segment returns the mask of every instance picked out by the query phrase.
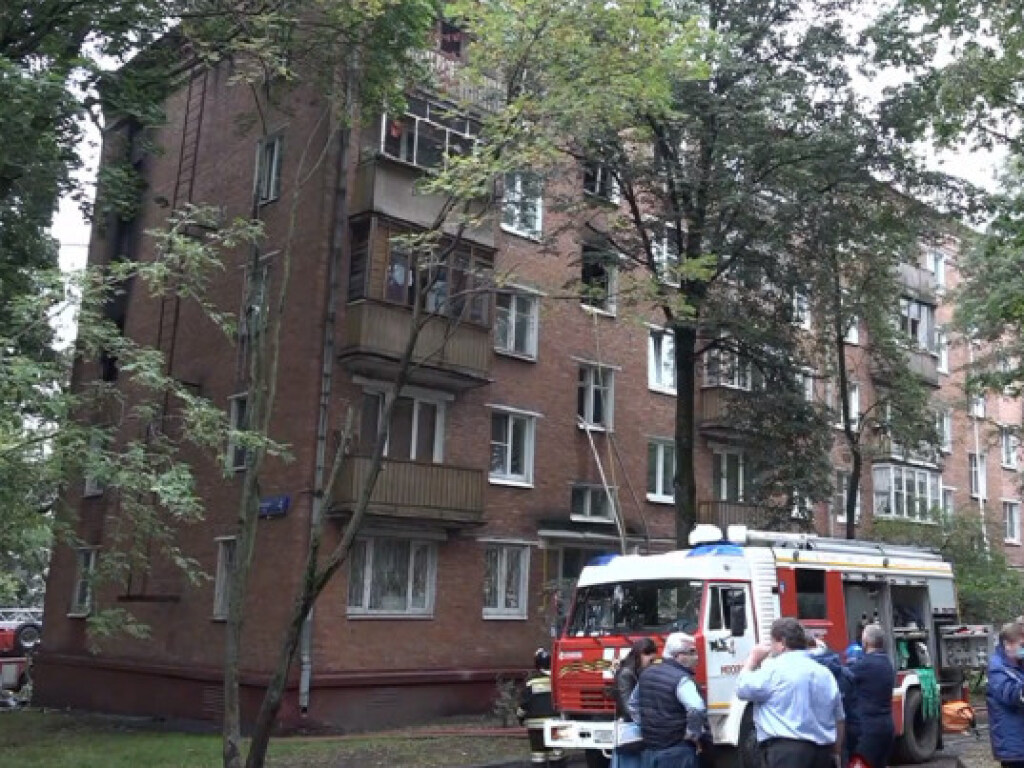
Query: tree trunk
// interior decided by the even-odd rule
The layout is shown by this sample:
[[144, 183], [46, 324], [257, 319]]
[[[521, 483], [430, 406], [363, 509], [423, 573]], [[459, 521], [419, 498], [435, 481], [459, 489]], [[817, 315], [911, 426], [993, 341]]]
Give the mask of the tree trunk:
[[695, 466], [695, 396], [697, 373], [697, 329], [691, 325], [675, 324], [673, 328], [675, 347], [676, 388], [675, 429], [675, 474], [674, 483], [676, 523], [675, 528], [677, 548], [687, 547], [689, 533], [697, 523], [697, 496]]
[[862, 451], [859, 442], [851, 443], [852, 463], [845, 502], [846, 512], [846, 529], [845, 534], [847, 539], [856, 539], [856, 503], [863, 463]]

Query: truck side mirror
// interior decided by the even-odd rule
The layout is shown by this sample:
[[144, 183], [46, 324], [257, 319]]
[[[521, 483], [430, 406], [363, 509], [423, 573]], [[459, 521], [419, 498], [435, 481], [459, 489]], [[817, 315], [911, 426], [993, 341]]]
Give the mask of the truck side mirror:
[[730, 632], [733, 637], [740, 637], [746, 634], [747, 622], [745, 607], [745, 603], [741, 602], [740, 603], [731, 605], [729, 615], [729, 624]]

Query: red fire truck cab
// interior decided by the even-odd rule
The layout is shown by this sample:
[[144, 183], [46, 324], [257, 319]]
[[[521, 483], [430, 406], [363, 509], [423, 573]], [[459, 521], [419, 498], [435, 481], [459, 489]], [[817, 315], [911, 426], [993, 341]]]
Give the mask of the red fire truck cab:
[[781, 616], [794, 616], [831, 648], [841, 653], [859, 639], [864, 624], [878, 621], [886, 632], [888, 651], [898, 672], [892, 703], [898, 750], [906, 763], [928, 760], [941, 743], [941, 717], [927, 702], [941, 690], [942, 700], [964, 697], [964, 669], [985, 666], [990, 645], [989, 627], [959, 625], [952, 567], [936, 553], [917, 548], [795, 534], [753, 531], [731, 525], [725, 537], [716, 526], [700, 525], [690, 536], [691, 549], [652, 555], [603, 556], [584, 568], [576, 586], [572, 607], [552, 654], [553, 700], [559, 716], [545, 723], [545, 740], [548, 747], [586, 749], [588, 766], [604, 766], [615, 740], [613, 682], [615, 665], [637, 638], [649, 636], [660, 642], [670, 632], [683, 631], [694, 635], [701, 653], [696, 678], [705, 696], [716, 744], [728, 748], [734, 764], [743, 768], [758, 766], [751, 707], [734, 696], [735, 681], [752, 647], [767, 638], [772, 621]]

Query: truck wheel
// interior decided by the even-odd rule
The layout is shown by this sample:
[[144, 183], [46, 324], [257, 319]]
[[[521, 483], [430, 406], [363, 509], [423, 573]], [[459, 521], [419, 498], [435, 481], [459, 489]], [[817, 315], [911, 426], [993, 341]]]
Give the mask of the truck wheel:
[[586, 768], [608, 768], [610, 761], [601, 750], [585, 750]]
[[938, 746], [940, 731], [940, 717], [924, 718], [923, 699], [920, 689], [914, 688], [908, 691], [904, 709], [904, 733], [896, 741], [897, 762], [916, 764], [928, 761], [934, 754]]
[[21, 655], [28, 655], [37, 646], [41, 639], [42, 628], [38, 623], [28, 622], [17, 627], [14, 637], [14, 642], [15, 652]]

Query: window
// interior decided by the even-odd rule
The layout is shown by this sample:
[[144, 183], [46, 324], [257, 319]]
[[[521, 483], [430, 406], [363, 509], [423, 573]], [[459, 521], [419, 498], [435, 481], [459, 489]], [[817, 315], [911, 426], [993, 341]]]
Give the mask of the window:
[[749, 498], [749, 480], [745, 465], [745, 458], [742, 452], [726, 451], [716, 451], [713, 455], [713, 467], [712, 492], [716, 501], [735, 502], [743, 502]]
[[593, 246], [584, 246], [581, 261], [581, 303], [586, 307], [608, 314], [615, 314], [616, 304], [618, 284], [617, 255]]
[[932, 272], [934, 276], [937, 288], [941, 291], [945, 288], [946, 284], [945, 264], [946, 260], [945, 254], [938, 250], [931, 250], [927, 256], [928, 270]]
[[525, 546], [516, 546], [492, 544], [485, 551], [484, 595], [483, 618], [526, 619], [527, 614], [529, 562], [529, 548]]
[[231, 575], [234, 565], [237, 541], [235, 537], [216, 538], [217, 554], [217, 562], [214, 589], [213, 618], [217, 620], [224, 620], [228, 617]]
[[[444, 447], [446, 403], [441, 398], [431, 399], [422, 395], [401, 395], [398, 399], [392, 412], [391, 426], [386, 439], [385, 456], [392, 459], [439, 463], [443, 461]], [[385, 403], [385, 394], [378, 390], [370, 389], [364, 392], [361, 413], [359, 453], [370, 456], [382, 426]]]
[[92, 584], [95, 571], [96, 557], [96, 547], [80, 547], [75, 549], [76, 574], [69, 612], [69, 616], [87, 616], [93, 608], [93, 595]]
[[944, 453], [952, 453], [952, 414], [950, 410], [943, 410], [937, 413], [937, 421], [936, 425], [939, 438], [939, 444], [940, 450]]
[[795, 568], [797, 601], [797, 618], [802, 620], [811, 619], [827, 619], [826, 604], [825, 571], [817, 569]]
[[[834, 514], [840, 522], [845, 522], [846, 518], [846, 507], [850, 478], [850, 473], [843, 470], [836, 470], [835, 475], [835, 479], [834, 492], [832, 504]], [[855, 502], [855, 522], [859, 523], [861, 511], [861, 502], [860, 489], [857, 487]]]
[[581, 365], [578, 374], [578, 404], [577, 414], [590, 428], [611, 429], [613, 422], [614, 398], [614, 373], [611, 369], [593, 365]]
[[1021, 544], [1020, 531], [1020, 503], [1015, 501], [1004, 501], [1002, 504], [1005, 527], [1004, 540], [1008, 543]]
[[433, 611], [435, 592], [437, 548], [434, 542], [388, 537], [371, 537], [356, 539], [349, 557], [348, 615], [429, 616]]
[[900, 299], [900, 306], [899, 329], [909, 336], [919, 349], [930, 351], [935, 351], [935, 324], [934, 307], [904, 297]]
[[283, 137], [276, 136], [263, 139], [258, 145], [257, 152], [255, 185], [258, 204], [265, 204], [278, 199], [280, 195], [281, 165]]
[[[366, 222], [361, 222], [353, 226], [351, 237], [351, 253], [349, 274], [347, 290], [347, 298], [350, 302], [366, 297], [368, 293], [368, 282], [370, 274], [370, 225]], [[389, 272], [388, 279], [392, 278]]]
[[491, 417], [491, 446], [490, 481], [501, 483], [531, 484], [533, 480], [535, 433], [535, 416], [512, 412], [493, 411]]
[[93, 431], [89, 436], [89, 444], [87, 454], [85, 458], [86, 470], [84, 474], [83, 497], [95, 497], [103, 494], [105, 486], [99, 475], [98, 466], [103, 464], [103, 451], [107, 442], [105, 435]]
[[679, 267], [679, 259], [682, 240], [679, 228], [671, 224], [666, 223], [659, 227], [661, 231], [652, 233], [653, 240], [652, 247], [655, 266], [658, 278], [663, 282], [670, 285], [678, 286], [680, 282]]
[[970, 398], [969, 405], [969, 412], [972, 417], [980, 419], [984, 419], [986, 416], [986, 403], [984, 395], [977, 395]]
[[860, 392], [859, 383], [855, 382], [848, 382], [848, 388], [849, 414], [851, 426], [854, 430], [859, 429], [860, 403]]
[[949, 343], [947, 334], [945, 330], [940, 328], [936, 330], [937, 364], [938, 373], [949, 374]]
[[532, 359], [537, 357], [538, 333], [539, 297], [535, 295], [521, 292], [500, 292], [495, 295], [496, 312], [495, 323], [495, 347], [497, 351]]
[[674, 442], [665, 440], [651, 440], [648, 444], [647, 497], [649, 501], [664, 503], [672, 503], [674, 499], [675, 453]]
[[1019, 439], [1009, 428], [1004, 428], [1000, 430], [1001, 444], [1001, 463], [1004, 468], [1011, 469], [1016, 469], [1018, 466], [1018, 459]]
[[853, 345], [859, 345], [860, 341], [859, 332], [860, 322], [858, 316], [853, 316], [848, 319], [848, 325], [845, 337], [845, 343]]
[[813, 403], [815, 400], [815, 376], [813, 372], [808, 371], [804, 371], [799, 374], [800, 380], [800, 385], [804, 400], [808, 403]]
[[970, 494], [972, 498], [985, 500], [987, 497], [987, 482], [986, 455], [983, 453], [968, 453], [969, 464]]
[[873, 469], [874, 501], [874, 515], [884, 517], [896, 517], [919, 521], [929, 521], [931, 511], [936, 508], [940, 508], [942, 503], [941, 484], [941, 476], [936, 470], [898, 465], [875, 465]]
[[648, 355], [648, 385], [651, 390], [674, 395], [676, 391], [676, 381], [674, 335], [670, 330], [652, 328], [649, 332]]
[[[834, 413], [835, 427], [839, 429], [844, 429], [844, 421], [840, 388], [836, 382], [827, 382], [825, 389], [825, 404]], [[855, 430], [859, 428], [860, 405], [860, 391], [859, 382], [847, 381], [848, 402], [851, 426]]]
[[237, 433], [246, 431], [249, 427], [249, 416], [246, 394], [240, 394], [231, 397], [229, 401], [229, 426], [230, 430], [226, 460], [228, 470], [235, 471], [244, 470], [247, 466], [250, 453]]
[[725, 349], [712, 349], [707, 353], [705, 371], [705, 386], [716, 386], [749, 391], [752, 387], [752, 367], [749, 361], [741, 357], [735, 352]]
[[596, 485], [577, 484], [572, 487], [570, 512], [571, 519], [588, 522], [612, 522], [614, 518], [614, 512], [609, 494], [614, 498], [618, 490], [614, 488], [606, 490], [604, 486]]
[[746, 607], [746, 588], [723, 585], [710, 585], [708, 591], [707, 630], [724, 630], [730, 628], [731, 608], [735, 606]]
[[812, 327], [812, 322], [809, 298], [805, 292], [801, 291], [796, 291], [793, 296], [793, 321], [796, 326], [809, 331]]
[[947, 486], [942, 486], [942, 495], [941, 510], [947, 515], [953, 514], [955, 502], [954, 503], [955, 488]]
[[[423, 305], [426, 311], [451, 317], [486, 326], [490, 320], [490, 295], [492, 283], [493, 259], [489, 254], [463, 243], [453, 248], [449, 242], [442, 242], [438, 247], [438, 252], [443, 255], [443, 260], [428, 253], [421, 255], [415, 267], [420, 291], [423, 296]], [[385, 281], [385, 300], [411, 306], [417, 296], [412, 267], [413, 259], [410, 250], [399, 240], [392, 238], [389, 242], [388, 266]]]
[[453, 154], [465, 154], [470, 150], [479, 132], [479, 123], [459, 114], [455, 110], [411, 96], [406, 103], [406, 113], [400, 116], [386, 115], [382, 116], [382, 129], [381, 150], [383, 154], [425, 169], [440, 168], [444, 163], [446, 157]]
[[542, 219], [543, 207], [541, 179], [537, 174], [524, 172], [506, 174], [504, 180], [504, 196], [502, 210], [502, 227], [506, 230], [530, 238], [539, 238], [542, 231]]
[[447, 57], [452, 59], [461, 61], [463, 57], [466, 40], [466, 33], [456, 25], [446, 20], [441, 20], [439, 24], [438, 35], [438, 50]]
[[239, 320], [238, 334], [241, 339], [256, 339], [267, 328], [270, 269], [269, 255], [261, 257], [259, 265], [253, 272], [247, 264], [244, 290], [243, 305]]
[[584, 171], [583, 187], [585, 194], [593, 196], [609, 202], [617, 203], [619, 199], [618, 186], [613, 174], [605, 166], [594, 163], [585, 163]]

